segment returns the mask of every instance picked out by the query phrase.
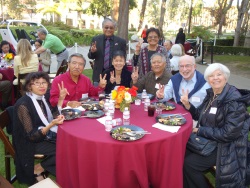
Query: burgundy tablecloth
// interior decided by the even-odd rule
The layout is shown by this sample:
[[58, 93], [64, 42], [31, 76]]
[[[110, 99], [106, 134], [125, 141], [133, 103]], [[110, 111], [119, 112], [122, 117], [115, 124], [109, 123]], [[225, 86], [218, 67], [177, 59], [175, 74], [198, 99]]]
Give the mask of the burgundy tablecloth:
[[[65, 121], [63, 125], [59, 126], [57, 137], [57, 148], [56, 167], [57, 182], [64, 188], [79, 188], [83, 187], [90, 188], [147, 188], [151, 185], [155, 188], [159, 188], [163, 187], [168, 188], [183, 188], [182, 175], [182, 168], [186, 144], [192, 129], [192, 120], [190, 114], [185, 115], [187, 123], [182, 126], [177, 133], [170, 133], [151, 127], [156, 122], [155, 117], [148, 117], [146, 112], [143, 111], [143, 105], [139, 106], [131, 105], [131, 124], [139, 126], [153, 134], [145, 135], [142, 139], [132, 142], [124, 142], [115, 140], [105, 131], [104, 126], [95, 119], [81, 118], [69, 121]], [[187, 112], [179, 105], [170, 113], [183, 113]], [[115, 113], [115, 118], [122, 117], [122, 113], [117, 109]]]
[[[0, 72], [3, 76], [3, 79], [1, 80], [8, 80], [12, 83], [14, 79], [14, 69], [12, 68], [3, 68], [5, 69], [0, 68]], [[15, 102], [14, 89], [14, 88], [15, 87], [12, 87], [12, 91], [11, 102], [12, 106]], [[0, 101], [2, 100], [2, 96], [0, 92]]]

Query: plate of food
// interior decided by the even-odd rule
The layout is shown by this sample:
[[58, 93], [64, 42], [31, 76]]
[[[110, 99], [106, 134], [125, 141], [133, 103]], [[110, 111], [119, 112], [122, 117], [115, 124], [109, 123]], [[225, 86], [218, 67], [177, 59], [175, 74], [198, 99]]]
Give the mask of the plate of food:
[[155, 102], [151, 104], [156, 105], [154, 106], [159, 107], [163, 110], [168, 110], [166, 111], [171, 110], [172, 110], [176, 108], [176, 107], [173, 103], [165, 102]]
[[133, 141], [141, 139], [144, 135], [148, 133], [149, 132], [145, 131], [140, 127], [133, 125], [124, 125], [122, 126], [118, 126], [112, 129], [110, 132], [111, 137], [117, 140], [122, 141]]
[[82, 107], [87, 110], [93, 110], [91, 111], [96, 110], [94, 111], [98, 110], [102, 110], [103, 108], [103, 103], [101, 103], [98, 101], [92, 101], [88, 102], [82, 102]]
[[88, 111], [84, 112], [84, 117], [91, 118], [97, 118], [101, 117], [105, 114], [102, 110], [98, 110], [96, 111]]
[[[155, 96], [151, 94], [147, 94], [147, 97], [148, 95], [150, 100], [154, 99]], [[141, 99], [141, 93], [138, 93], [137, 96], [137, 98]]]
[[65, 120], [70, 120], [75, 119], [81, 117], [82, 112], [80, 110], [76, 109], [63, 109], [61, 112], [62, 116], [63, 114], [65, 118]]
[[167, 125], [176, 126], [180, 126], [186, 123], [186, 119], [181, 115], [177, 114], [161, 114], [156, 117], [156, 121], [162, 124]]

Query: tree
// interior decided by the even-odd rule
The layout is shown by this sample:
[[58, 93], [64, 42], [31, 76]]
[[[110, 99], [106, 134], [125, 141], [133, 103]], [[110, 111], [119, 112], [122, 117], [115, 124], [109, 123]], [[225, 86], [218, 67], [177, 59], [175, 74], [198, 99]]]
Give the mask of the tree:
[[147, 0], [143, 0], [142, 5], [141, 11], [140, 14], [140, 18], [139, 22], [138, 31], [142, 28], [142, 25], [144, 20], [145, 10], [146, 10]]
[[159, 23], [158, 27], [160, 31], [162, 31], [163, 23], [164, 23], [164, 19], [166, 8], [166, 0], [162, 0], [161, 9], [160, 17], [159, 22]]
[[237, 46], [239, 45], [239, 41], [241, 33], [241, 28], [243, 20], [245, 14], [248, 10], [248, 8], [249, 0], [242, 0], [240, 5], [239, 0], [237, 0], [237, 4], [238, 14], [237, 23], [235, 31], [234, 43], [233, 46]]
[[129, 14], [129, 1], [120, 0], [119, 6], [119, 10], [118, 25], [118, 33], [117, 35], [122, 38], [124, 38], [127, 42], [128, 40], [128, 30]]
[[37, 10], [36, 7], [36, 1], [34, 0], [25, 0], [22, 5], [23, 10], [26, 11], [29, 15], [31, 19], [32, 22], [32, 17], [34, 12], [35, 14]]
[[92, 0], [92, 1], [89, 7], [88, 12], [89, 13], [93, 15], [97, 14], [98, 16], [107, 17], [111, 16], [111, 10], [112, 4], [112, 0], [101, 0], [103, 1], [97, 0]]
[[146, 16], [148, 17], [148, 21], [153, 23], [154, 26], [158, 26], [160, 17], [159, 12], [159, 7], [158, 3], [154, 0], [151, 0], [147, 3], [151, 5], [149, 6], [148, 7], [147, 15]]
[[8, 0], [7, 2], [6, 0], [8, 11], [9, 16], [13, 19], [22, 19], [22, 12], [23, 8], [22, 5], [21, 5], [19, 0]]
[[48, 13], [49, 15], [50, 13], [50, 21], [53, 22], [55, 21], [55, 15], [60, 16], [61, 14], [60, 10], [59, 12], [58, 9], [59, 4], [54, 2], [50, 2], [49, 4], [45, 4], [40, 8], [36, 11], [39, 12], [40, 12], [44, 15]]
[[113, 10], [111, 12], [113, 13], [111, 15], [113, 16], [111, 16], [113, 20], [117, 22], [118, 21], [119, 11], [119, 0], [113, 0]]

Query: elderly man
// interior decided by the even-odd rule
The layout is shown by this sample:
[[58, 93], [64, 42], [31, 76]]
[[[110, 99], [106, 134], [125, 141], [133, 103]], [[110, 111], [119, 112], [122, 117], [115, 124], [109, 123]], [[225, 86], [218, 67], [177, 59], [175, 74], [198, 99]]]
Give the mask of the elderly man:
[[159, 88], [160, 85], [164, 85], [167, 84], [171, 76], [171, 75], [166, 69], [166, 57], [161, 53], [156, 53], [152, 55], [151, 60], [151, 71], [146, 74], [146, 75], [138, 80], [138, 68], [134, 68], [134, 70], [131, 76], [132, 76], [133, 84], [137, 87], [139, 92], [142, 92], [143, 89], [146, 89], [147, 93], [154, 95]]
[[108, 18], [105, 18], [102, 24], [103, 32], [103, 33], [104, 34], [93, 37], [92, 42], [92, 44], [89, 50], [88, 56], [90, 59], [94, 59], [93, 74], [92, 78], [94, 83], [94, 85], [98, 85], [99, 80], [99, 76], [103, 71], [108, 69], [112, 64], [112, 60], [113, 52], [119, 50], [123, 51], [125, 55], [126, 53], [126, 41], [123, 39], [116, 36], [114, 36], [116, 25], [114, 21]]
[[62, 107], [68, 106], [73, 107], [77, 107], [81, 105], [80, 101], [78, 100], [82, 98], [82, 94], [85, 94], [89, 96], [98, 96], [98, 92], [103, 91], [106, 85], [106, 76], [105, 74], [102, 78], [101, 73], [99, 76], [100, 80], [99, 85], [98, 87], [94, 87], [91, 82], [89, 78], [82, 74], [84, 67], [86, 63], [86, 59], [82, 56], [82, 54], [77, 53], [70, 55], [68, 66], [69, 70], [65, 73], [58, 76], [53, 80], [50, 92], [50, 102], [53, 107], [57, 105], [60, 93], [58, 85], [59, 86], [67, 90], [67, 95], [64, 100], [63, 103]]
[[2, 103], [0, 104], [0, 108], [3, 110], [4, 109], [8, 106], [8, 102], [11, 95], [12, 82], [11, 84], [11, 82], [7, 80], [3, 80], [3, 76], [0, 72], [0, 92], [2, 95]]
[[163, 86], [161, 85], [159, 90], [155, 93], [158, 99], [168, 100], [172, 98], [174, 98], [175, 102], [181, 104], [180, 100], [180, 96], [182, 96], [184, 91], [188, 91], [189, 93], [188, 97], [190, 102], [191, 103], [196, 107], [200, 105], [204, 99], [206, 95], [206, 89], [210, 88], [210, 85], [205, 81], [204, 77], [200, 72], [196, 70], [195, 58], [193, 56], [185, 55], [180, 58], [179, 63], [179, 73], [178, 73], [171, 77], [171, 78], [167, 85]]
[[37, 30], [38, 38], [41, 40], [43, 40], [43, 42], [42, 46], [35, 50], [36, 55], [37, 54], [40, 54], [48, 49], [52, 52], [57, 56], [57, 60], [58, 64], [57, 65], [57, 69], [59, 68], [63, 60], [66, 59], [67, 61], [69, 54], [69, 53], [65, 46], [64, 46], [62, 42], [58, 37], [51, 34], [48, 34], [46, 30], [42, 28], [41, 28]]
[[170, 40], [165, 40], [164, 45], [164, 46], [168, 54], [168, 58], [171, 59], [172, 58], [171, 49], [173, 45], [172, 41]]

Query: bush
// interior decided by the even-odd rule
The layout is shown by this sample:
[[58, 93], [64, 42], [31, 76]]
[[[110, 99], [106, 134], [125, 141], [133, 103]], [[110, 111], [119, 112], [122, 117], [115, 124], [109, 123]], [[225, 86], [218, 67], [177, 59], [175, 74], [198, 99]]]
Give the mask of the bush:
[[[242, 47], [225, 46], [216, 46], [212, 47], [214, 48], [213, 50], [214, 54], [221, 55], [225, 54], [230, 55], [239, 55], [250, 56], [250, 48]], [[208, 46], [207, 48], [210, 53], [211, 51], [211, 46]]]

